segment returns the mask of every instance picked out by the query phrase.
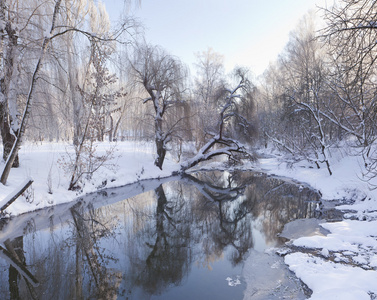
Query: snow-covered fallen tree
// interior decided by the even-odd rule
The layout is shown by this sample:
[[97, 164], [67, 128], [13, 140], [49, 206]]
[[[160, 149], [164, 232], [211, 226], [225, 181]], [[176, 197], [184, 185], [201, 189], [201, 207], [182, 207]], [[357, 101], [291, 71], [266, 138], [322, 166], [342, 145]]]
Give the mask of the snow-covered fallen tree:
[[242, 144], [235, 140], [222, 137], [220, 135], [216, 135], [211, 138], [198, 152], [195, 156], [187, 160], [181, 164], [181, 170], [184, 171], [193, 167], [200, 163], [200, 162], [207, 161], [212, 158], [221, 155], [227, 155], [230, 157], [236, 153], [240, 153], [246, 156], [251, 156], [246, 149]]
[[233, 89], [226, 89], [223, 94], [224, 103], [220, 110], [218, 119], [217, 132], [207, 133], [207, 135], [211, 136], [205, 145], [201, 147], [195, 156], [187, 160], [181, 164], [181, 171], [184, 172], [202, 162], [217, 156], [224, 155], [231, 157], [238, 153], [245, 158], [254, 159], [253, 155], [250, 154], [247, 149], [238, 139], [234, 137], [238, 133], [242, 133], [249, 138], [256, 127], [244, 116], [240, 112], [239, 106], [244, 102], [248, 101], [252, 101], [251, 96], [251, 92], [252, 86], [246, 75], [246, 71], [238, 68], [235, 72], [237, 77], [239, 80], [238, 85]]

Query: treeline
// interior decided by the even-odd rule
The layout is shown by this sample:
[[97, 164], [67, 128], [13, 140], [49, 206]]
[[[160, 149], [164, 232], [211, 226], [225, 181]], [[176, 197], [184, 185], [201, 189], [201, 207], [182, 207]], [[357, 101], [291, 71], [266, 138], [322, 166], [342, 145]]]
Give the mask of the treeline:
[[[0, 0], [0, 63], [0, 129], [3, 146], [3, 158], [6, 163], [1, 176], [1, 183], [5, 184], [11, 167], [18, 167], [18, 152], [23, 140], [72, 140], [79, 153], [83, 149], [85, 141], [90, 137], [100, 140], [104, 138], [105, 122], [114, 109], [123, 110], [114, 104], [123, 94], [122, 89], [116, 86], [117, 78], [110, 70], [108, 62], [116, 49], [116, 44], [123, 44], [128, 42], [135, 26], [133, 20], [125, 18], [117, 28], [112, 28], [105, 8], [101, 3], [96, 4], [91, 0], [75, 1], [71, 0], [43, 1], [27, 0], [23, 1], [13, 0]], [[116, 123], [111, 130], [116, 127]]]
[[[304, 17], [295, 31], [291, 33], [290, 39], [279, 59], [265, 71], [259, 91], [258, 114], [263, 134], [264, 143], [272, 142], [281, 149], [291, 154], [294, 159], [306, 159], [319, 167], [325, 166], [332, 175], [330, 159], [332, 151], [337, 148], [347, 146], [353, 153], [361, 154], [365, 161], [365, 173], [371, 179], [377, 174], [375, 169], [377, 158], [376, 151], [377, 97], [376, 64], [377, 18], [377, 5], [375, 1], [342, 0], [330, 9], [321, 9], [316, 15], [310, 14]], [[323, 20], [327, 23], [321, 28], [315, 27], [316, 22], [322, 24]]]
[[91, 0], [24, 0], [0, 0], [1, 65], [0, 127], [5, 165], [1, 178], [1, 183], [6, 184], [11, 166], [18, 167], [18, 154], [23, 140], [36, 141], [72, 141], [76, 154], [61, 163], [71, 177], [69, 189], [76, 189], [84, 177], [90, 177], [112, 154], [96, 155], [94, 142], [107, 140], [112, 141], [130, 139], [155, 141], [157, 156], [155, 163], [161, 170], [167, 151], [173, 150], [178, 160], [184, 151], [183, 142], [188, 142], [196, 146], [191, 154], [198, 154], [181, 168], [186, 169], [202, 161], [218, 155], [237, 153], [246, 153], [243, 145], [239, 141], [249, 142], [256, 131], [256, 117], [252, 123], [254, 86], [249, 79], [247, 70], [239, 68], [230, 75], [225, 75], [222, 57], [210, 49], [198, 55], [196, 76], [190, 77], [187, 67], [177, 58], [160, 47], [147, 44], [140, 33], [140, 24], [126, 16], [116, 29], [111, 23], [105, 8], [101, 3]]
[[[257, 84], [252, 82], [246, 69], [239, 68], [229, 75], [225, 73], [223, 57], [211, 49], [197, 53], [197, 61], [193, 73], [177, 58], [160, 47], [145, 43], [139, 26], [132, 18], [124, 17], [117, 28], [111, 25], [105, 6], [92, 0], [43, 0], [0, 0], [0, 92], [0, 128], [3, 147], [3, 159], [8, 161], [13, 147], [17, 153], [22, 139], [33, 141], [68, 141], [73, 143], [76, 154], [67, 165], [72, 177], [70, 188], [74, 188], [83, 174], [89, 174], [99, 168], [104, 157], [91, 161], [90, 167], [82, 169], [83, 156], [92, 157], [95, 150], [93, 142], [108, 140], [154, 140], [157, 156], [155, 163], [161, 169], [167, 151], [171, 151], [179, 161], [187, 147], [185, 143], [192, 145], [193, 158], [184, 165], [188, 167], [203, 160], [220, 154], [245, 153], [244, 143], [264, 146], [270, 143], [291, 154], [294, 159], [307, 159], [319, 167], [325, 167], [332, 173], [330, 160], [332, 149], [349, 144], [363, 154], [367, 173], [373, 177], [377, 158], [375, 151], [376, 127], [376, 61], [377, 6], [374, 1], [340, 0], [331, 9], [320, 9], [318, 13], [306, 16], [295, 31], [291, 32], [290, 40], [277, 62], [270, 65]], [[318, 20], [325, 21], [324, 29], [315, 28]], [[14, 167], [18, 165], [17, 154], [11, 162]]]

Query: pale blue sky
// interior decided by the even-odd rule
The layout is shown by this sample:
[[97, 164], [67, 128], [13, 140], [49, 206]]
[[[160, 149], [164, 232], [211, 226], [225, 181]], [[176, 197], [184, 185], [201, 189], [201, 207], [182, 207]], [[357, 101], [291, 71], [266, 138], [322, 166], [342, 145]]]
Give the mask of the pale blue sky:
[[[271, 61], [275, 60], [284, 47], [288, 40], [289, 32], [294, 29], [303, 15], [311, 9], [317, 10], [316, 5], [323, 6], [326, 0], [177, 0], [141, 0], [140, 7], [132, 9], [131, 13], [145, 25], [146, 40], [151, 43], [160, 45], [170, 53], [177, 56], [191, 67], [195, 59], [194, 52], [203, 51], [210, 47], [225, 57], [225, 66], [228, 72], [236, 65], [248, 66], [256, 76], [261, 74]], [[117, 18], [124, 9], [124, 0], [103, 0], [112, 19]], [[327, 0], [330, 5], [332, 0]]]

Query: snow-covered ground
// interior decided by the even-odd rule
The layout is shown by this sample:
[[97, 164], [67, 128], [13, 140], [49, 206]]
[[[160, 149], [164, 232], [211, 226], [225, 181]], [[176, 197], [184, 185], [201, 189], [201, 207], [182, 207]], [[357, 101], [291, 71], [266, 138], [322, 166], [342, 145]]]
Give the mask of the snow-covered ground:
[[[280, 161], [278, 156], [263, 157], [256, 163], [248, 164], [245, 168], [256, 168], [271, 174], [289, 177], [309, 184], [321, 192], [325, 200], [351, 199], [353, 204], [344, 204], [338, 208], [347, 210], [346, 219], [340, 222], [324, 223], [319, 225], [328, 231], [328, 235], [317, 234], [292, 238], [289, 252], [285, 257], [285, 262], [289, 267], [313, 292], [311, 299], [376, 299], [377, 295], [377, 190], [370, 190], [367, 183], [363, 181], [360, 166], [362, 162], [358, 157], [343, 155], [339, 152], [337, 156], [332, 157], [331, 164], [333, 175], [329, 175], [326, 168], [317, 169], [304, 162], [291, 165]], [[179, 164], [168, 156], [165, 162], [163, 172], [154, 166], [154, 148], [152, 143], [119, 142], [116, 146], [115, 156], [111, 162], [112, 167], [100, 169], [89, 183], [85, 185], [81, 193], [67, 190], [69, 183], [69, 175], [64, 172], [59, 161], [73, 150], [68, 144], [60, 143], [24, 144], [20, 152], [20, 168], [12, 169], [6, 186], [0, 186], [0, 204], [29, 177], [35, 181], [26, 196], [19, 197], [7, 210], [8, 215], [16, 215], [41, 208], [72, 201], [79, 195], [96, 191], [100, 187], [110, 187], [121, 186], [138, 180], [168, 176], [179, 169]], [[111, 146], [107, 143], [98, 144], [98, 151], [103, 152]], [[0, 170], [5, 165], [1, 161]], [[219, 165], [215, 162], [212, 166]]]
[[342, 155], [340, 153], [332, 158], [331, 165], [334, 175], [330, 176], [325, 168], [320, 169], [310, 168], [308, 163], [304, 162], [290, 166], [285, 163], [278, 163], [276, 157], [264, 159], [260, 159], [258, 166], [269, 173], [289, 177], [308, 183], [322, 193], [324, 200], [348, 200], [351, 204], [337, 206], [337, 208], [346, 211], [345, 215], [346, 219], [340, 222], [322, 223], [321, 227], [329, 232], [326, 236], [321, 233], [291, 239], [289, 254], [285, 255], [285, 262], [289, 267], [313, 292], [310, 299], [340, 299], [344, 300], [349, 299], [377, 299], [377, 190], [371, 190], [367, 182], [362, 180], [362, 161], [359, 157]]
[[[34, 180], [31, 189], [32, 195], [29, 195], [28, 199], [21, 197], [8, 207], [6, 212], [13, 216], [38, 209], [71, 201], [83, 194], [97, 191], [100, 186], [107, 187], [105, 188], [120, 186], [135, 182], [139, 180], [146, 179], [170, 176], [173, 171], [179, 170], [179, 165], [171, 159], [166, 160], [162, 171], [154, 165], [155, 151], [152, 143], [120, 142], [116, 144], [113, 159], [107, 163], [108, 167], [101, 167], [94, 175], [91, 181], [84, 186], [82, 192], [68, 191], [70, 179], [70, 174], [66, 174], [62, 167], [63, 158], [67, 157], [68, 153], [73, 153], [73, 149], [69, 144], [59, 143], [25, 144], [20, 151], [20, 168], [12, 169], [6, 186], [0, 185], [0, 208], [4, 201], [4, 199], [21, 185], [26, 179], [30, 178]], [[97, 145], [96, 154], [105, 153], [110, 147], [114, 147], [113, 143], [101, 143]], [[4, 166], [4, 162], [0, 161], [0, 171]]]

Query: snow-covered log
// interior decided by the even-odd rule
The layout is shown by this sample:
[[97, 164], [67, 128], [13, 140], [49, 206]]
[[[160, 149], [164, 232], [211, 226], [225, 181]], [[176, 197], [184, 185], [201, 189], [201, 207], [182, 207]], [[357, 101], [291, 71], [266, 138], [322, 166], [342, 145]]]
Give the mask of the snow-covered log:
[[0, 214], [4, 212], [4, 210], [8, 207], [33, 183], [33, 181], [32, 179], [28, 179], [23, 183], [21, 184], [19, 188], [17, 188], [14, 192], [9, 195], [4, 199], [0, 202], [1, 207], [0, 210]]
[[[247, 157], [252, 157], [247, 151], [245, 147], [237, 141], [232, 139], [221, 138], [220, 135], [216, 135], [207, 142], [198, 152], [195, 156], [181, 164], [181, 171], [183, 172], [204, 161], [207, 161], [212, 158], [217, 156], [224, 155], [232, 156], [235, 153], [240, 153]], [[217, 148], [212, 148], [216, 145], [220, 145], [223, 147]]]

